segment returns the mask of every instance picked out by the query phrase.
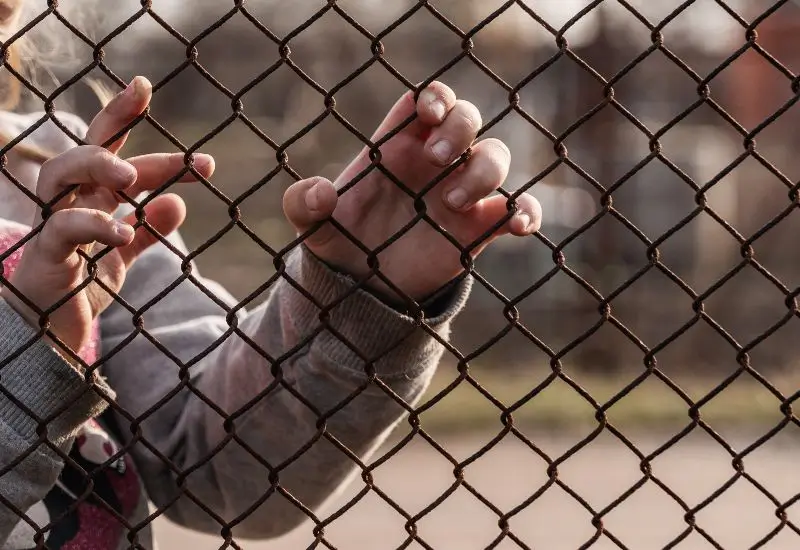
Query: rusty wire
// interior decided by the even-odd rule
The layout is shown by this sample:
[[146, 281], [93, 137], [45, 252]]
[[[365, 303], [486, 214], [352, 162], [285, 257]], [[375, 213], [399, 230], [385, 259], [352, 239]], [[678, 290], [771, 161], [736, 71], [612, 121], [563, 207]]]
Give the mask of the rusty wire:
[[[786, 511], [800, 496], [782, 502], [744, 470], [743, 459], [789, 424], [798, 424], [792, 408], [799, 394], [785, 395], [751, 365], [749, 353], [798, 314], [796, 299], [800, 290], [788, 287], [755, 258], [754, 243], [793, 212], [798, 203], [798, 185], [787, 179], [756, 148], [755, 138], [789, 109], [798, 99], [800, 79], [758, 43], [757, 26], [786, 2], [776, 2], [751, 22], [721, 0], [715, 2], [742, 27], [742, 46], [704, 78], [678, 56], [664, 40], [663, 29], [695, 2], [688, 0], [657, 24], [650, 21], [624, 0], [616, 0], [649, 31], [652, 45], [614, 74], [602, 75], [572, 49], [565, 35], [581, 18], [604, 2], [593, 0], [561, 28], [554, 28], [537, 13], [535, 4], [509, 0], [472, 29], [461, 29], [438, 10], [435, 2], [420, 0], [379, 34], [371, 33], [334, 0], [327, 1], [313, 16], [282, 38], [276, 35], [252, 14], [244, 0], [236, 0], [226, 15], [190, 40], [161, 18], [149, 0], [143, 0], [141, 9], [100, 41], [94, 42], [60, 13], [57, 0], [49, 0], [48, 8], [4, 44], [2, 52], [46, 17], [56, 17], [95, 52], [92, 61], [48, 95], [8, 64], [4, 67], [44, 104], [48, 117], [77, 143], [81, 142], [54, 114], [54, 100], [96, 68], [121, 87], [126, 84], [104, 60], [104, 48], [140, 18], [152, 18], [185, 48], [186, 60], [153, 86], [154, 94], [183, 71], [192, 67], [231, 102], [231, 115], [204, 138], [190, 145], [182, 142], [147, 112], [110, 140], [110, 144], [137, 124], [149, 124], [186, 155], [186, 165], [229, 213], [230, 222], [204, 244], [185, 256], [159, 235], [160, 241], [182, 259], [183, 276], [138, 310], [115, 294], [114, 299], [130, 312], [135, 329], [127, 340], [86, 368], [87, 391], [100, 391], [90, 383], [98, 368], [138, 335], [146, 338], [180, 368], [181, 384], [136, 418], [106, 395], [109, 406], [129, 420], [135, 438], [97, 470], [106, 468], [138, 442], [169, 466], [180, 484], [189, 474], [214, 458], [215, 452], [234, 440], [269, 470], [272, 487], [253, 507], [279, 492], [310, 518], [318, 547], [335, 548], [325, 537], [325, 528], [372, 491], [406, 519], [407, 543], [432, 548], [418, 532], [416, 524], [460, 487], [467, 490], [497, 516], [498, 534], [491, 547], [510, 541], [520, 548], [530, 547], [511, 530], [510, 520], [556, 485], [587, 509], [596, 532], [581, 548], [605, 538], [621, 549], [628, 546], [604, 525], [604, 518], [648, 481], [657, 485], [683, 509], [686, 526], [666, 547], [676, 547], [692, 533], [698, 533], [713, 547], [722, 548], [696, 521], [695, 516], [740, 479], [745, 479], [771, 502], [780, 523], [754, 547], [763, 546], [786, 528], [800, 535], [800, 527], [788, 519]], [[372, 261], [374, 275], [393, 286], [380, 272], [377, 255], [418, 222], [431, 225], [456, 246], [461, 246], [427, 215], [422, 197], [449, 174], [445, 172], [416, 194], [380, 164], [379, 146], [402, 129], [402, 125], [376, 144], [337, 111], [336, 94], [371, 67], [380, 66], [410, 90], [418, 91], [464, 59], [474, 64], [507, 94], [508, 105], [482, 128], [483, 135], [512, 112], [520, 115], [550, 140], [558, 159], [515, 193], [502, 191], [509, 200], [509, 215], [514, 211], [514, 200], [560, 167], [569, 167], [600, 194], [600, 211], [563, 241], [554, 243], [541, 233], [534, 236], [552, 251], [552, 269], [520, 295], [508, 298], [474, 268], [470, 254], [492, 231], [461, 250], [465, 271], [498, 300], [508, 326], [466, 355], [427, 326], [420, 306], [409, 299], [409, 307], [419, 326], [439, 341], [457, 361], [458, 375], [448, 387], [416, 408], [403, 401], [377, 376], [373, 365], [379, 358], [366, 356], [351, 343], [344, 342], [365, 362], [368, 378], [358, 391], [327, 412], [319, 411], [282, 377], [281, 364], [327, 327], [327, 314], [339, 303], [321, 304], [319, 329], [278, 358], [257, 350], [270, 364], [276, 380], [238, 411], [228, 415], [191, 384], [187, 370], [218, 346], [218, 341], [189, 362], [182, 361], [151, 336], [141, 319], [149, 309], [185, 280], [194, 284], [226, 311], [230, 327], [221, 340], [235, 334], [257, 349], [258, 345], [237, 327], [236, 314], [282, 277], [313, 303], [315, 299], [285, 273], [284, 258], [311, 233], [304, 234], [279, 251], [267, 244], [240, 218], [239, 205], [282, 171], [298, 181], [301, 177], [290, 165], [287, 149], [327, 118], [333, 118], [371, 150], [372, 170], [380, 170], [414, 199], [418, 215], [400, 232], [373, 251], [347, 235]], [[227, 437], [200, 463], [187, 472], [180, 469], [142, 436], [139, 426], [150, 414], [186, 388], [224, 418]], [[351, 502], [326, 518], [319, 517], [280, 485], [280, 472], [322, 438], [353, 459], [365, 486]], [[281, 464], [270, 464], [235, 433], [234, 421], [278, 386], [312, 409], [318, 417], [316, 437]], [[245, 124], [272, 150], [279, 166], [248, 191], [233, 199], [192, 170], [190, 157], [237, 119]], [[640, 169], [654, 160], [662, 163], [678, 174], [695, 193], [696, 208], [656, 240], [651, 239], [614, 206], [613, 194]], [[708, 205], [706, 193], [746, 158], [754, 158], [785, 184], [790, 199], [784, 211], [747, 239]], [[228, 307], [194, 276], [189, 263], [237, 226], [273, 258], [277, 272], [235, 307]], [[660, 140], [673, 126], [702, 106], [711, 108], [742, 137], [741, 155], [709, 182], [695, 182], [663, 153]], [[741, 246], [741, 262], [703, 292], [697, 292], [661, 260], [659, 246], [703, 212], [714, 218]], [[616, 181], [599, 181], [570, 157], [564, 140], [599, 113], [612, 109], [640, 130], [650, 142], [650, 155]], [[746, 52], [756, 52], [785, 76], [793, 98], [749, 132], [710, 95], [710, 82]], [[550, 33], [558, 51], [518, 82], [506, 82], [474, 52], [473, 37], [512, 6], [520, 8]], [[559, 456], [550, 456], [514, 424], [514, 413], [558, 379], [568, 385], [596, 410], [596, 427], [588, 436]], [[619, 221], [646, 246], [647, 265], [606, 295], [569, 266], [564, 249], [606, 217]], [[372, 384], [408, 412], [409, 433], [368, 465], [326, 429], [326, 421]], [[696, 101], [654, 133], [615, 96], [615, 87], [649, 56], [659, 51], [696, 84]], [[639, 458], [641, 480], [603, 509], [597, 509], [559, 477], [559, 466], [605, 432], [612, 434]], [[730, 454], [734, 470], [731, 479], [697, 506], [691, 506], [652, 472], [651, 462], [694, 430], [703, 430]], [[640, 350], [644, 367], [638, 377], [606, 402], [600, 402], [563, 371], [562, 359], [604, 326], [612, 326]], [[500, 510], [464, 477], [464, 470], [507, 437], [516, 438], [547, 463], [548, 482], [513, 510]], [[737, 355], [738, 368], [702, 399], [694, 400], [658, 366], [655, 356], [698, 323], [706, 323], [732, 346]], [[454, 479], [449, 489], [427, 507], [412, 515], [373, 483], [372, 471], [393, 458], [413, 437], [423, 438], [452, 464]], [[757, 270], [785, 296], [786, 315], [751, 342], [738, 342], [704, 307], [704, 302], [746, 266]], [[371, 59], [329, 89], [316, 82], [292, 59], [291, 42], [327, 13], [335, 13], [370, 42]], [[239, 91], [228, 89], [202, 65], [197, 51], [201, 41], [235, 15], [244, 16], [274, 44], [280, 58]], [[461, 462], [425, 430], [419, 415], [435, 406], [460, 384], [470, 385], [495, 405], [502, 430], [479, 451]], [[745, 373], [754, 377], [779, 400], [783, 420], [741, 452], [737, 451], [703, 419], [699, 409]], [[284, 143], [277, 143], [248, 118], [241, 101], [244, 94], [286, 66], [318, 93], [325, 111]], [[565, 274], [596, 301], [597, 323], [560, 349], [550, 347], [521, 322], [517, 306], [558, 274]], [[692, 299], [693, 316], [682, 327], [654, 346], [648, 346], [614, 314], [613, 300], [652, 270], [660, 272]], [[650, 377], [662, 381], [686, 403], [686, 427], [647, 455], [607, 419], [607, 411]], [[595, 106], [557, 135], [520, 106], [520, 91], [563, 58], [580, 67], [603, 87]], [[514, 404], [503, 404], [470, 373], [469, 364], [512, 330], [521, 333], [550, 358], [551, 373]], [[461, 40], [462, 53], [416, 86], [385, 58], [382, 40], [419, 11], [427, 11]], [[226, 547], [239, 548], [233, 534], [244, 516], [225, 522], [211, 505], [184, 488], [184, 494], [217, 521]], [[47, 424], [68, 406], [46, 418], [37, 419], [39, 441], [89, 478], [97, 472], [86, 472], [47, 439]], [[131, 525], [101, 498], [100, 503], [124, 525], [134, 548], [143, 525]], [[2, 162], [1, 172], [47, 214], [49, 208], [15, 179]], [[53, 518], [51, 525], [38, 527], [20, 510], [14, 511], [37, 532], [37, 544], [60, 518]], [[90, 277], [61, 304], [95, 279], [97, 257], [88, 258]], [[57, 337], [48, 331], [47, 315], [57, 306], [41, 313], [41, 336]], [[5, 260], [42, 228], [41, 224], [15, 247], [0, 255]], [[144, 218], [142, 205], [127, 197], [139, 215], [139, 224], [153, 231]], [[2, 149], [3, 155], [36, 129], [36, 124]], [[164, 183], [154, 196], [169, 189], [184, 173]], [[30, 414], [16, 398], [1, 387], [2, 394]], [[0, 475], [8, 474], [26, 455], [3, 468]], [[14, 356], [2, 358], [0, 369], [26, 350], [22, 349]], [[339, 191], [345, 194], [366, 172]], [[77, 362], [83, 361], [65, 346], [61, 347]], [[93, 488], [90, 482], [81, 498], [87, 499]], [[162, 508], [148, 518], [148, 522], [163, 514]], [[1, 494], [2, 505], [13, 507]]]

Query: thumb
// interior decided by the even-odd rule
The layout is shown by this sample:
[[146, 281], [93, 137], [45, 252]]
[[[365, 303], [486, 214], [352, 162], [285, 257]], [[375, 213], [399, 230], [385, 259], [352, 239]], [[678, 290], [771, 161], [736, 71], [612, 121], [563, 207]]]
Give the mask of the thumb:
[[[335, 187], [329, 180], [319, 177], [314, 177], [294, 183], [287, 190], [283, 198], [283, 209], [288, 220], [295, 228], [299, 234], [309, 231], [317, 224], [326, 220], [334, 213], [338, 200], [338, 195]], [[322, 245], [329, 241], [336, 233], [336, 229], [330, 224], [325, 224], [317, 229], [305, 239], [306, 244], [312, 247]]]

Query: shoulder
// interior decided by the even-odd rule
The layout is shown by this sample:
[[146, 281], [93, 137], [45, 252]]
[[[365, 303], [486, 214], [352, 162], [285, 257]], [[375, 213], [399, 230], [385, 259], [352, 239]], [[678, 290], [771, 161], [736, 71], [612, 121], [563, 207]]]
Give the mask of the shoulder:
[[24, 134], [23, 142], [29, 145], [53, 154], [59, 154], [78, 145], [70, 134], [80, 139], [85, 137], [88, 126], [82, 118], [74, 114], [63, 111], [55, 111], [52, 117], [48, 117], [45, 112], [26, 113], [22, 114], [4, 111], [0, 111], [0, 131], [9, 138], [15, 139]]

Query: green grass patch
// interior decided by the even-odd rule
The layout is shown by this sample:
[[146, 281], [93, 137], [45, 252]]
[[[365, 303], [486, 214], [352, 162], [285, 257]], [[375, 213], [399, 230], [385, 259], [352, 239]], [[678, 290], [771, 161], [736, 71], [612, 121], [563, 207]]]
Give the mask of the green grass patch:
[[[464, 379], [448, 392], [448, 388], [457, 377], [453, 369], [441, 369], [419, 406], [422, 428], [438, 432], [455, 432], [502, 429], [503, 407], [510, 410], [514, 425], [524, 429], [549, 430], [578, 430], [595, 428], [598, 424], [598, 409], [602, 409], [609, 423], [622, 430], [645, 429], [679, 429], [692, 423], [690, 412], [696, 404], [699, 418], [714, 427], [731, 426], [744, 429], [776, 426], [785, 416], [781, 410], [782, 400], [764, 385], [748, 374], [743, 374], [720, 390], [724, 377], [713, 379], [682, 375], [678, 392], [652, 374], [635, 385], [640, 372], [602, 376], [587, 374], [576, 374], [570, 378], [579, 389], [559, 377], [546, 384], [548, 374], [541, 372], [535, 375], [508, 374], [486, 368], [469, 370], [474, 383]], [[769, 382], [784, 396], [789, 397], [800, 387], [800, 380], [782, 377]], [[495, 403], [482, 392], [487, 392], [499, 403]]]

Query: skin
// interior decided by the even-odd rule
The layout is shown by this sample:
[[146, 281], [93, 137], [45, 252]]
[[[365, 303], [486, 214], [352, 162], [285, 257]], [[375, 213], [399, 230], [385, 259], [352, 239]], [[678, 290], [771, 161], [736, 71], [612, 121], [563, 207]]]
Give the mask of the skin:
[[[416, 119], [380, 147], [381, 165], [413, 191], [419, 192], [471, 147], [471, 157], [425, 195], [427, 212], [435, 223], [442, 227], [464, 247], [472, 245], [471, 253], [474, 258], [498, 237], [507, 234], [526, 236], [538, 231], [541, 223], [541, 206], [531, 195], [524, 194], [517, 198], [517, 213], [487, 238], [475, 241], [509, 216], [506, 198], [499, 195], [488, 197], [503, 184], [509, 172], [510, 152], [504, 143], [496, 139], [474, 140], [481, 127], [481, 116], [476, 106], [457, 98], [452, 89], [436, 81], [420, 93], [416, 104], [411, 91], [400, 98], [390, 111], [372, 138], [374, 144], [416, 112]], [[377, 168], [340, 196], [336, 193], [370, 165], [369, 149], [365, 148], [333, 183], [320, 178], [312, 178], [296, 184], [287, 191], [284, 200], [284, 209], [288, 219], [302, 232], [331, 217], [367, 247], [373, 250], [398, 232], [417, 215], [412, 199]], [[389, 302], [423, 301], [463, 272], [460, 250], [430, 225], [421, 221], [377, 256], [381, 274], [392, 282], [393, 289], [375, 275], [366, 282]], [[371, 274], [366, 255], [332, 224], [326, 224], [304, 241], [312, 252], [336, 268], [362, 278]]]
[[[27, 321], [38, 328], [44, 320], [42, 314], [80, 286], [87, 277], [85, 261], [76, 253], [80, 249], [92, 254], [111, 247], [98, 263], [98, 278], [115, 293], [121, 288], [128, 267], [158, 238], [131, 216], [116, 222], [112, 216], [123, 200], [118, 192], [131, 196], [155, 189], [184, 169], [183, 155], [153, 154], [124, 159], [118, 155], [127, 135], [108, 147], [101, 146], [146, 109], [152, 97], [151, 83], [138, 76], [91, 121], [85, 144], [44, 163], [35, 189], [38, 196], [49, 203], [72, 184], [79, 187], [55, 204], [42, 229], [27, 244], [9, 287], [0, 293]], [[382, 166], [417, 193], [470, 148], [470, 158], [424, 196], [427, 214], [475, 257], [500, 235], [527, 236], [540, 229], [541, 206], [530, 194], [517, 197], [517, 214], [509, 218], [506, 198], [491, 195], [506, 180], [510, 163], [510, 151], [499, 139], [475, 140], [483, 122], [476, 106], [457, 98], [453, 90], [436, 81], [420, 93], [417, 102], [409, 92], [398, 100], [373, 136], [373, 144], [416, 113], [414, 121], [380, 147]], [[413, 200], [379, 170], [373, 169], [355, 185], [340, 195], [341, 189], [371, 165], [366, 147], [334, 182], [314, 177], [293, 184], [283, 198], [284, 213], [300, 234], [310, 233], [303, 242], [311, 252], [334, 268], [366, 280], [366, 285], [390, 303], [421, 302], [463, 272], [460, 250], [425, 222], [419, 222], [378, 255], [380, 275], [393, 283], [389, 287], [368, 265], [367, 256], [328, 220], [333, 219], [371, 250], [396, 234], [417, 215]], [[110, 304], [112, 297], [97, 284], [90, 284], [47, 316], [50, 333], [71, 350], [80, 350], [91, 337], [92, 321]], [[152, 200], [145, 209], [147, 223], [163, 236], [177, 230], [185, 219], [185, 203], [175, 194], [162, 194]], [[205, 178], [214, 172], [214, 158], [196, 153], [193, 167]], [[19, 3], [0, 1], [0, 17], [8, 22], [17, 20]], [[505, 223], [486, 238], [477, 240], [505, 218]], [[34, 227], [42, 221], [38, 212]], [[191, 173], [181, 181], [192, 181]]]
[[[36, 194], [49, 204], [72, 185], [79, 184], [78, 188], [56, 202], [41, 231], [27, 242], [16, 271], [10, 281], [12, 288], [3, 288], [0, 295], [33, 326], [40, 326], [40, 312], [50, 308], [83, 283], [86, 277], [86, 263], [77, 253], [79, 248], [92, 255], [108, 246], [113, 247], [97, 264], [99, 279], [115, 292], [122, 287], [127, 269], [141, 253], [157, 241], [157, 236], [143, 226], [134, 231], [135, 214], [117, 222], [112, 216], [123, 200], [117, 191], [123, 191], [129, 196], [156, 189], [179, 173], [185, 166], [182, 154], [151, 154], [122, 160], [117, 154], [128, 135], [106, 148], [100, 146], [145, 110], [153, 94], [148, 80], [138, 77], [92, 120], [86, 138], [87, 145], [78, 146], [43, 163], [36, 186]], [[90, 284], [48, 316], [51, 332], [72, 351], [80, 350], [91, 336], [92, 322], [111, 302], [111, 296], [97, 284]], [[147, 221], [161, 236], [175, 231], [185, 219], [185, 204], [175, 194], [164, 194], [157, 197], [144, 208]], [[214, 161], [209, 155], [195, 155], [194, 168], [206, 178], [214, 172]], [[41, 212], [37, 212], [36, 226], [41, 223]], [[182, 181], [190, 181], [194, 176], [189, 174]]]

